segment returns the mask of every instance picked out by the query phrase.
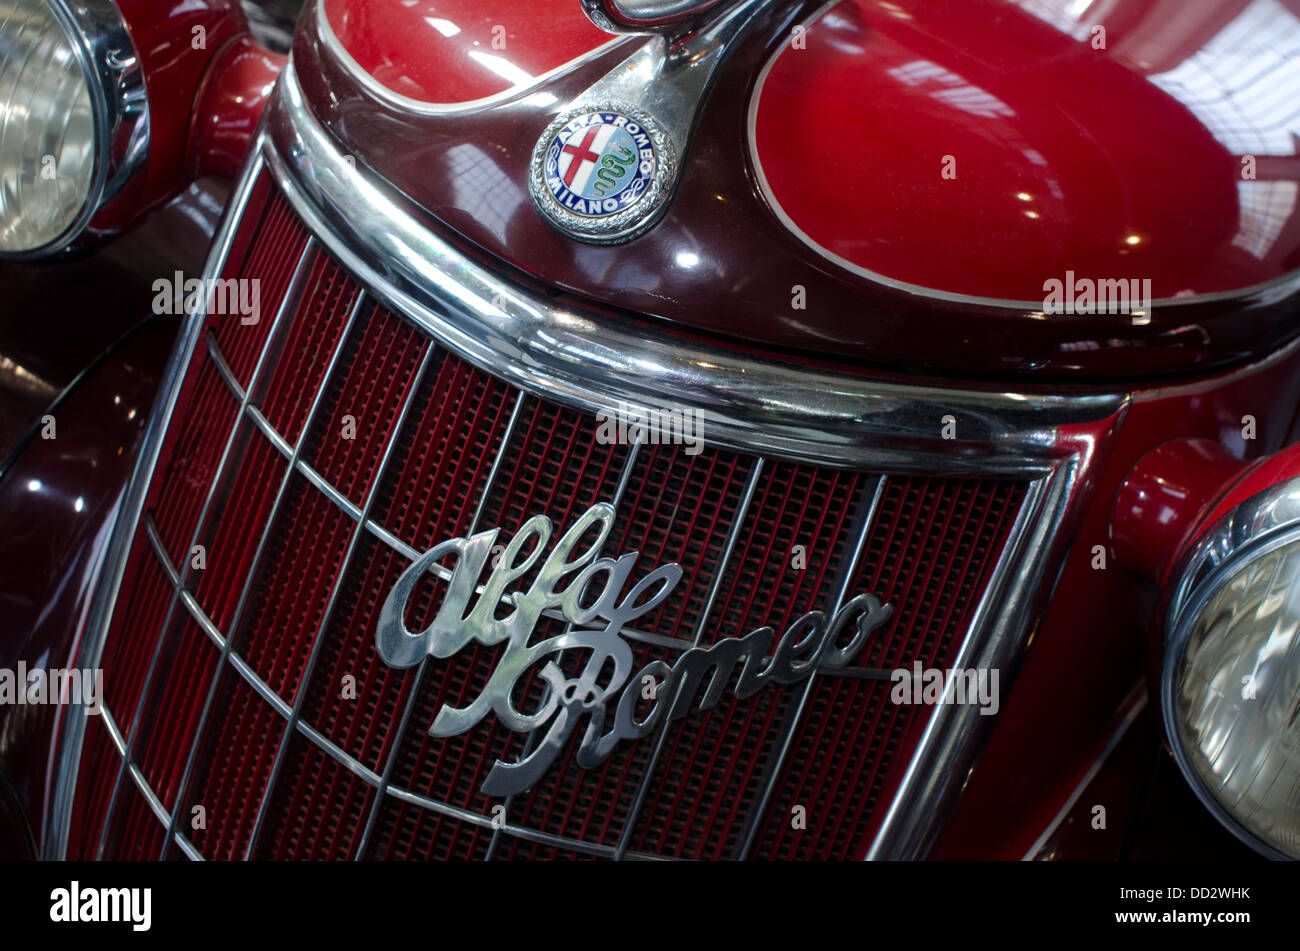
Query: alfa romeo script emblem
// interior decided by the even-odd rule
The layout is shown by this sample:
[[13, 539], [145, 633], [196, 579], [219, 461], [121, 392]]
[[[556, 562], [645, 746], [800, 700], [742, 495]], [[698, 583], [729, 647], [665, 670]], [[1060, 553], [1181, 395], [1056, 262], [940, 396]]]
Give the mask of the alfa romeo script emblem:
[[628, 106], [603, 103], [586, 105], [563, 113], [550, 124], [535, 147], [530, 168], [530, 192], [543, 217], [574, 238], [592, 243], [615, 243], [628, 240], [652, 226], [666, 203], [676, 164], [672, 145], [658, 123], [645, 112]]
[[[530, 518], [499, 555], [479, 592], [480, 579], [496, 545], [499, 528], [441, 542], [416, 559], [399, 578], [381, 609], [375, 642], [381, 658], [391, 667], [408, 668], [429, 657], [445, 660], [472, 643], [504, 646], [484, 689], [465, 706], [442, 705], [429, 728], [432, 736], [453, 736], [470, 730], [490, 714], [511, 731], [538, 734], [539, 740], [519, 762], [496, 761], [481, 787], [486, 795], [504, 796], [529, 788], [548, 770], [576, 729], [585, 726], [575, 760], [586, 769], [603, 762], [620, 741], [641, 739], [688, 713], [697, 698], [701, 711], [717, 704], [738, 669], [735, 697], [743, 699], [771, 684], [790, 684], [809, 678], [818, 668], [846, 667], [893, 612], [870, 593], [847, 600], [829, 621], [824, 611], [812, 611], [795, 620], [779, 639], [771, 626], [683, 651], [672, 664], [653, 659], [634, 672], [633, 649], [622, 633], [665, 600], [683, 575], [679, 564], [661, 565], [629, 585], [640, 553], [633, 551], [614, 558], [600, 556], [614, 521], [614, 507], [600, 502], [586, 511], [549, 551], [526, 591], [509, 591], [512, 584], [531, 572], [550, 542], [554, 526], [544, 515]], [[406, 628], [406, 605], [422, 575], [453, 558], [445, 597], [430, 625], [420, 632]], [[517, 683], [536, 666], [548, 689], [536, 710], [520, 711], [515, 704]], [[564, 633], [530, 643], [542, 612], [559, 613], [567, 623]], [[577, 676], [566, 676], [557, 662], [561, 651], [583, 664]], [[642, 691], [647, 677], [658, 685], [649, 704]]]

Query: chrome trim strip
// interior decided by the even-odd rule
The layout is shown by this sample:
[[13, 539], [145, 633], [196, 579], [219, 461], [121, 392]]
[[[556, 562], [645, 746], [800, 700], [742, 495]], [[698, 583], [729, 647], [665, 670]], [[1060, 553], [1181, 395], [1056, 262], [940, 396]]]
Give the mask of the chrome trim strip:
[[[381, 782], [361, 837], [356, 856], [358, 860], [365, 856], [370, 843], [374, 828], [382, 811], [384, 795], [388, 791], [393, 772], [396, 767], [401, 745], [417, 702], [429, 661], [427, 654], [418, 665], [402, 714], [399, 719], [393, 743], [385, 762]], [[500, 443], [475, 506], [475, 510], [465, 534], [467, 538], [475, 533], [487, 499], [490, 494], [516, 429], [522, 407], [526, 398], [522, 392], [516, 391], [515, 403], [513, 407]], [[414, 561], [420, 555], [412, 549], [408, 560]], [[495, 835], [488, 854], [494, 849], [496, 839]]]
[[[745, 860], [754, 843], [774, 789], [789, 752], [790, 746], [802, 722], [806, 706], [819, 673], [815, 668], [804, 683], [799, 697], [786, 723], [783, 736], [776, 755], [768, 765], [761, 786], [761, 792], [746, 817], [744, 830], [735, 854], [736, 860]], [[845, 599], [872, 532], [886, 486], [887, 477], [879, 476], [870, 494], [870, 498], [861, 517], [861, 524], [852, 553], [844, 568], [834, 602], [826, 616], [833, 617], [837, 615]], [[867, 494], [865, 485], [863, 495]]]
[[160, 798], [151, 787], [146, 778], [136, 765], [126, 760], [126, 741], [119, 726], [106, 705], [101, 705], [101, 715], [111, 741], [122, 757], [126, 770], [153, 813], [165, 825], [168, 820], [168, 813]]
[[[389, 790], [390, 795], [397, 799], [442, 815], [485, 828], [493, 828], [493, 820], [467, 810], [424, 797], [403, 789], [394, 788]], [[606, 847], [513, 826], [507, 824], [501, 829], [517, 837], [543, 844], [552, 845], [575, 851], [579, 851], [603, 857], [610, 857], [611, 851]]]
[[1134, 689], [1135, 697], [1130, 694], [1129, 708], [1092, 764], [1042, 833], [1026, 852], [1020, 861], [1032, 861], [1042, 851], [1083, 794], [1093, 781], [1142, 711], [1146, 708], [1148, 700], [1144, 683], [1139, 683]]
[[185, 836], [178, 833], [175, 836], [175, 841], [187, 858], [193, 861], [206, 861], [196, 848], [189, 841]]
[[139, 767], [133, 763], [127, 767], [131, 778], [144, 796], [151, 809], [160, 822], [165, 824], [169, 822], [169, 814], [161, 801], [151, 788]]
[[[725, 577], [727, 566], [744, 523], [766, 461], [762, 456], [754, 460], [753, 466], [717, 566], [704, 607], [692, 639], [692, 647], [698, 646], [718, 591]], [[659, 758], [674, 723], [671, 715], [664, 715], [656, 734], [653, 748], [627, 817], [623, 825], [614, 854], [616, 860], [622, 860], [627, 852], [641, 810], [654, 777]], [[671, 712], [680, 701], [686, 683], [683, 679], [665, 711]]]
[[[121, 731], [114, 717], [110, 713], [104, 718], [103, 722], [108, 733], [110, 740], [121, 757], [125, 757], [125, 740]], [[107, 712], [107, 707], [101, 703], [101, 707]]]
[[466, 532], [466, 537], [473, 535], [476, 531], [492, 487], [497, 477], [510, 441], [516, 431], [519, 415], [527, 396], [516, 389], [515, 402], [502, 437], [502, 442], [486, 477], [484, 488], [481, 492], [468, 528]]
[[602, 30], [615, 33], [632, 32], [677, 32], [696, 24], [702, 16], [719, 5], [720, 0], [581, 0], [582, 10], [593, 23]]
[[[384, 447], [357, 521], [354, 526], [326, 605], [316, 630], [307, 660], [302, 672], [287, 729], [281, 739], [274, 763], [260, 802], [253, 830], [244, 856], [249, 859], [254, 853], [264, 830], [270, 804], [288, 752], [290, 735], [295, 727], [306, 727], [300, 719], [317, 661], [355, 553], [358, 547], [373, 504], [380, 491], [386, 472], [410, 411], [419, 394], [428, 369], [437, 351], [436, 343], [429, 342]], [[322, 382], [322, 392], [330, 385], [327, 379]]]
[[160, 562], [169, 584], [173, 588], [179, 587], [179, 574], [171, 563], [170, 556], [166, 553], [164, 544], [151, 514], [145, 513], [142, 519], [147, 538]]
[[[1043, 313], [1045, 301], [1004, 299], [944, 291], [895, 279], [852, 262], [821, 245], [798, 226], [784, 209], [771, 189], [758, 153], [756, 130], [758, 107], [769, 74], [788, 46], [782, 43], [771, 55], [761, 70], [751, 93], [746, 122], [747, 146], [758, 186], [764, 200], [785, 228], [802, 243], [820, 257], [846, 271], [891, 289], [928, 299], [974, 306]], [[1155, 299], [1149, 304], [1152, 310], [1223, 301], [1243, 301], [1253, 297], [1252, 303], [1263, 305], [1276, 303], [1300, 291], [1300, 268], [1272, 280], [1232, 290]], [[831, 0], [801, 22], [809, 29], [841, 0]]]
[[[266, 682], [262, 680], [245, 660], [232, 650], [227, 656], [227, 660], [232, 667], [276, 712], [287, 720], [291, 716], [292, 710], [291, 705], [282, 699]], [[204, 621], [209, 624], [213, 623], [202, 615]], [[201, 613], [196, 614], [196, 621]]]
[[723, 548], [713, 580], [705, 602], [701, 610], [691, 642], [691, 648], [699, 646], [709, 619], [715, 606], [727, 566], [733, 553], [765, 466], [765, 458], [759, 457], [755, 461], [737, 509], [736, 515]]
[[[1074, 459], [1028, 487], [1015, 521], [952, 666], [963, 669], [999, 669], [1004, 696], [1012, 681], [1011, 671], [1026, 641], [1036, 596], [1044, 584], [1049, 551], [1069, 505], [1079, 459]], [[937, 703], [866, 857], [870, 860], [892, 860], [924, 857], [950, 814], [976, 760], [983, 739], [995, 718], [982, 716], [976, 704]]]
[[[417, 323], [451, 351], [515, 386], [593, 412], [623, 404], [639, 409], [678, 405], [702, 411], [705, 439], [735, 449], [811, 463], [941, 475], [962, 473], [1043, 475], [1066, 454], [1057, 441], [1057, 426], [1103, 419], [1124, 407], [1128, 395], [1051, 396], [897, 384], [766, 360], [712, 346], [652, 333], [642, 325], [585, 315], [492, 273], [417, 221], [398, 194], [346, 159], [308, 109], [291, 65], [282, 73], [277, 95], [268, 109], [267, 163], [296, 212], [342, 265], [387, 305]], [[941, 439], [942, 416], [957, 417], [957, 439]]]
[[[287, 748], [287, 737], [293, 726], [310, 741], [367, 784], [376, 788], [380, 779], [379, 775], [349, 755], [309, 724], [299, 719], [294, 718], [291, 710], [290, 726], [286, 728], [286, 741], [281, 749]], [[259, 823], [255, 830], [255, 836], [263, 817], [261, 810], [270, 801], [271, 786], [269, 782], [263, 797], [258, 817]], [[250, 858], [252, 850], [251, 843], [245, 858]]]
[[[145, 705], [149, 697], [155, 671], [179, 601], [190, 577], [190, 563], [188, 559], [184, 565], [176, 569], [176, 581], [168, 608], [158, 632], [146, 677], [139, 696], [128, 743], [128, 755], [133, 748]], [[295, 305], [307, 261], [312, 258], [315, 242], [309, 238], [297, 263], [283, 302], [278, 309], [250, 378], [250, 391], [258, 385], [286, 316]], [[240, 433], [243, 412], [236, 414], [189, 541], [184, 550], [190, 553], [203, 535], [212, 503], [217, 495]], [[106, 844], [121, 777], [120, 772], [101, 831], [96, 854], [101, 858]], [[187, 319], [205, 320], [216, 288], [209, 286], [202, 315], [190, 315]], [[247, 407], [249, 394], [245, 393], [240, 407], [241, 411]], [[228, 643], [221, 646], [223, 652], [228, 649]]]
[[[127, 772], [155, 816], [166, 829], [170, 821], [167, 811], [160, 798], [150, 785], [140, 769], [131, 763]], [[125, 757], [125, 741], [107, 706], [101, 706], [105, 726], [119, 755]], [[181, 835], [177, 835], [177, 843], [189, 859], [197, 861], [204, 860], [192, 844]]]
[[[630, 447], [622, 468], [619, 480], [610, 503], [617, 517], [624, 494], [633, 472], [643, 443], [638, 438]], [[542, 736], [541, 731], [536, 730], [529, 734], [525, 742], [523, 757], [530, 755], [535, 749]], [[500, 840], [500, 831], [499, 827], [495, 832], [483, 859], [489, 862], [493, 857]], [[511, 808], [517, 796], [516, 792], [505, 797], [503, 817], [508, 820]], [[571, 621], [564, 626], [566, 635], [574, 630], [575, 625]], [[565, 653], [561, 651], [556, 653], [554, 663], [560, 664]], [[543, 703], [547, 702], [552, 691], [548, 684], [544, 696]], [[473, 532], [472, 528], [467, 536]]]
[[[303, 449], [334, 372], [341, 359], [366, 298], [363, 289], [358, 294], [327, 364], [321, 384], [313, 395], [306, 416], [263, 526], [230, 620], [229, 633], [222, 648], [221, 662], [228, 657], [269, 540], [280, 513]], [[221, 680], [215, 673], [209, 687], [181, 777], [176, 800], [179, 806], [187, 801], [190, 780], [195, 761]], [[308, 239], [281, 307], [282, 314], [296, 313], [306, 294], [306, 285], [298, 280], [307, 274], [308, 263], [316, 260], [314, 240]], [[280, 314], [263, 347], [263, 355], [272, 351], [279, 336]], [[257, 390], [260, 374], [255, 372], [240, 409], [249, 409], [248, 394]], [[176, 830], [174, 824], [169, 829], [159, 858], [164, 859]], [[208, 333], [208, 347], [210, 352], [216, 349], [213, 335]], [[234, 431], [238, 431], [242, 413], [237, 418]], [[178, 807], [172, 820], [184, 810]]]
[[[147, 513], [142, 517], [145, 530], [156, 560], [164, 572], [171, 587], [175, 590], [180, 586], [179, 574], [173, 565], [166, 551], [151, 515]], [[182, 604], [199, 626], [202, 632], [211, 640], [218, 650], [224, 652], [227, 640], [208, 618], [189, 591], [181, 589], [179, 593]]]
[[629, 41], [626, 37], [616, 37], [561, 65], [532, 78], [527, 82], [486, 97], [454, 103], [432, 103], [409, 97], [391, 90], [377, 80], [361, 66], [341, 42], [329, 21], [324, 0], [317, 0], [316, 17], [319, 27], [317, 35], [322, 46], [335, 61], [372, 96], [388, 105], [414, 114], [436, 116], [458, 115], [482, 111], [504, 103], [538, 93], [546, 85], [553, 80], [599, 58], [612, 49]]
[[1173, 383], [1140, 390], [1133, 392], [1131, 401], [1133, 405], [1170, 399], [1192, 397], [1218, 390], [1233, 383], [1256, 375], [1286, 361], [1294, 359], [1300, 352], [1300, 336], [1260, 358], [1225, 371], [1221, 371], [1184, 383]]
[[[73, 650], [73, 666], [99, 668], [104, 639], [115, 606], [132, 540], [142, 511], [146, 491], [157, 462], [166, 426], [172, 415], [186, 368], [200, 335], [204, 318], [194, 313], [187, 318], [168, 363], [143, 438], [140, 451], [95, 586], [95, 595], [84, 627]], [[42, 833], [42, 857], [49, 859], [66, 858], [67, 838], [84, 733], [84, 717], [70, 716], [53, 733]], [[204, 268], [204, 278], [218, 276], [223, 268], [239, 221], [264, 163], [260, 155], [261, 132], [229, 201]]]
[[[370, 520], [366, 522], [366, 529], [379, 540], [403, 556], [409, 561], [413, 561], [420, 557], [420, 553], [375, 521]], [[452, 573], [441, 566], [436, 564], [431, 566], [430, 570], [436, 573], [445, 581], [450, 579]], [[327, 494], [337, 501], [340, 497], [335, 489]], [[351, 506], [347, 511], [355, 511], [354, 519], [360, 519], [360, 512]], [[480, 585], [476, 587], [476, 593], [481, 594], [484, 586]]]

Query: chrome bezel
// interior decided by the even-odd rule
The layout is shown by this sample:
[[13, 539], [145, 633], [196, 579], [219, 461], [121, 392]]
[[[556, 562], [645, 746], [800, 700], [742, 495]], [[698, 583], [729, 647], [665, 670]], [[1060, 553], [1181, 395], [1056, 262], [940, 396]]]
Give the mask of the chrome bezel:
[[18, 252], [0, 252], [0, 259], [21, 260], [47, 257], [73, 249], [100, 211], [112, 205], [129, 183], [146, 169], [149, 147], [149, 113], [143, 73], [137, 52], [122, 17], [113, 0], [43, 0], [63, 29], [85, 76], [91, 103], [95, 153], [91, 184], [86, 198], [72, 223], [52, 240], [36, 248]]
[[[530, 163], [529, 178], [531, 196], [540, 213], [558, 228], [576, 239], [593, 244], [611, 244], [629, 241], [650, 229], [666, 210], [676, 176], [677, 160], [672, 144], [661, 125], [650, 114], [629, 104], [609, 101], [587, 103], [561, 113], [548, 125], [535, 146]], [[614, 113], [634, 120], [650, 135], [655, 151], [655, 168], [649, 187], [623, 211], [603, 217], [584, 216], [570, 211], [557, 200], [546, 183], [544, 169], [546, 155], [556, 135], [576, 118], [595, 113]]]
[[1165, 639], [1160, 678], [1162, 718], [1169, 744], [1177, 764], [1200, 802], [1238, 839], [1266, 857], [1278, 860], [1294, 860], [1241, 825], [1210, 791], [1192, 765], [1191, 756], [1184, 747], [1174, 700], [1174, 679], [1193, 626], [1203, 610], [1243, 568], [1286, 545], [1300, 542], [1300, 477], [1287, 480], [1246, 499], [1213, 525], [1181, 559], [1173, 576], [1177, 579], [1166, 614]]

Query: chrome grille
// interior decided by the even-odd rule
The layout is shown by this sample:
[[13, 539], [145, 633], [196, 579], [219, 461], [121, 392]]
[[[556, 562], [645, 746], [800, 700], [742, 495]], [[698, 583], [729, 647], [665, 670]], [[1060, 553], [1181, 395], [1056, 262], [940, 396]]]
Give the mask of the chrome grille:
[[[863, 852], [926, 715], [886, 703], [885, 670], [918, 660], [929, 666], [952, 663], [1025, 500], [1029, 483], [1018, 478], [920, 477], [809, 465], [714, 448], [695, 458], [672, 446], [598, 446], [591, 417], [480, 370], [377, 303], [309, 236], [268, 176], [258, 177], [224, 273], [260, 276], [275, 316], [247, 329], [231, 318], [209, 317], [194, 350], [137, 531], [104, 649], [107, 713], [89, 725], [69, 837], [71, 854], [196, 857], [849, 857]], [[543, 511], [562, 524], [599, 499], [614, 502], [619, 519], [610, 547], [684, 565], [686, 575], [672, 597], [628, 635], [642, 663], [770, 623], [779, 629], [806, 610], [831, 608], [857, 590], [893, 599], [897, 616], [860, 666], [698, 712], [585, 771], [566, 753], [538, 786], [502, 802], [477, 791], [488, 764], [522, 754], [528, 739], [489, 722], [461, 737], [435, 738], [426, 733], [434, 711], [481, 686], [493, 663], [486, 647], [403, 672], [384, 667], [373, 649], [374, 612], [404, 566], [440, 539], [499, 524], [508, 536], [530, 515]], [[440, 600], [444, 579], [430, 575], [415, 610], [427, 621]], [[798, 803], [816, 818], [807, 831], [790, 829], [790, 809]], [[796, 543], [814, 553], [803, 571], [788, 567]], [[335, 437], [347, 415], [359, 417], [356, 440]], [[344, 676], [355, 678], [357, 699], [339, 702]], [[191, 550], [202, 543], [208, 565], [194, 570]]]

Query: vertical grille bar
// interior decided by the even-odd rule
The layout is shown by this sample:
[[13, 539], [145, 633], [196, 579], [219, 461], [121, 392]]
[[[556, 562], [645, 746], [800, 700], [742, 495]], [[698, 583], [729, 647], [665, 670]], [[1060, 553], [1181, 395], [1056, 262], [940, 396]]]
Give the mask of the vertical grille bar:
[[[746, 818], [746, 824], [734, 858], [742, 861], [751, 849], [762, 817], [766, 811], [774, 788], [782, 769], [817, 676], [815, 668], [804, 682], [802, 692], [786, 723], [777, 754], [770, 764], [761, 785], [761, 792]], [[855, 526], [857, 538], [851, 557], [845, 563], [833, 604], [828, 613], [828, 624], [842, 606], [869, 537], [885, 490], [886, 478], [881, 475], [877, 480], [868, 501], [864, 498], [865, 503], [859, 517], [861, 522], [860, 528]]]
[[[205, 729], [221, 680], [221, 669], [227, 663], [243, 612], [259, 570], [272, 529], [280, 512], [316, 415], [328, 387], [322, 384], [313, 396], [304, 425], [295, 444], [256, 547], [236, 604], [222, 650], [217, 672], [213, 677], [183, 771], [171, 819], [160, 857], [165, 859], [176, 832], [176, 824], [187, 802], [186, 796], [197, 753], [201, 746]], [[360, 291], [327, 365], [324, 376], [325, 381], [331, 377], [346, 350], [350, 335], [367, 297], [365, 291]], [[247, 393], [238, 420], [243, 418], [242, 410], [251, 405]], [[249, 393], [254, 392], [254, 385], [250, 384]]]
[[[757, 488], [763, 469], [765, 460], [759, 456], [755, 461], [721, 557], [708, 595], [696, 626], [692, 641], [692, 648], [699, 645], [726, 573], [728, 562], [742, 530], [749, 507]], [[685, 683], [684, 679], [665, 710], [664, 721], [658, 730], [653, 749], [616, 847], [615, 860], [621, 860], [625, 856], [664, 745], [671, 730], [671, 714], [678, 701]]]
[[[248, 402], [274, 352], [279, 335], [286, 324], [285, 317], [296, 304], [308, 264], [313, 257], [316, 246], [315, 238], [308, 238], [294, 271], [289, 285], [259, 354], [249, 385], [236, 414], [208, 489], [192, 536], [185, 550], [186, 560], [179, 573], [154, 648], [137, 703], [125, 749], [101, 832], [96, 852], [97, 858], [102, 858], [124, 775], [132, 757], [142, 718], [142, 712], [149, 696], [163, 644], [181, 592], [189, 580], [192, 561], [188, 556], [203, 534], [207, 517], [233, 451]], [[204, 303], [204, 314], [210, 309], [216, 288], [214, 284], [208, 288]], [[225, 259], [210, 271], [214, 276], [221, 274]], [[196, 314], [190, 318], [201, 322], [204, 318]]]
[[[1013, 574], [1028, 574], [1032, 579], [1023, 590], [1036, 590], [1044, 567], [1042, 561], [1025, 564], [1025, 551], [1042, 550], [1045, 535], [1054, 530], [1060, 516], [1043, 514], [1042, 508], [1050, 510], [1064, 504], [1071, 480], [1066, 466], [1049, 475], [1032, 483], [1027, 489], [994, 570], [983, 589], [953, 666], [960, 669], [999, 668], [1009, 660], [1015, 643], [1016, 618], [1024, 613], [1026, 597], [1022, 591], [1019, 604], [1007, 594]], [[951, 741], [951, 731], [971, 730], [970, 721], [982, 719], [970, 705], [948, 717], [947, 708], [937, 703], [866, 856], [868, 860], [908, 858], [922, 854], [933, 826], [920, 818], [942, 807], [945, 797], [952, 794], [952, 776], [965, 776], [967, 769], [961, 766], [960, 754], [972, 746]], [[987, 626], [994, 628], [987, 636], [980, 636]]]
[[[310, 689], [312, 675], [326, 631], [331, 620], [352, 559], [366, 528], [375, 499], [383, 482], [383, 477], [437, 348], [429, 343], [386, 444], [350, 539], [326, 606], [314, 636], [309, 657], [302, 674], [290, 718], [285, 728], [267, 784], [261, 799], [245, 858], [253, 855], [263, 832], [278, 780], [282, 772], [291, 740], [298, 727], [303, 707]], [[328, 385], [322, 382], [322, 391]]]
[[[631, 447], [611, 503], [615, 510], [616, 517], [628, 484], [633, 473], [642, 444], [638, 437]], [[502, 829], [499, 825], [494, 831], [488, 848], [483, 857], [483, 862], [491, 861], [500, 841]], [[516, 798], [516, 794], [510, 794], [503, 804], [503, 817], [508, 823], [510, 810]], [[524, 753], [525, 758], [535, 749], [535, 738], [540, 736], [540, 729], [529, 736]], [[574, 630], [571, 622], [566, 625], [565, 634]], [[562, 651], [557, 654], [556, 660], [557, 666], [563, 656]], [[548, 684], [547, 695], [551, 692]], [[543, 696], [543, 704], [548, 701]]]
[[[399, 758], [401, 742], [417, 704], [429, 659], [427, 654], [420, 662], [397, 728], [394, 741], [387, 757], [379, 786], [356, 851], [356, 859], [360, 860], [366, 853], [376, 823], [382, 811], [391, 779]], [[468, 538], [475, 533], [485, 504], [506, 454], [526, 398], [522, 391], [517, 391], [517, 397], [501, 441], [481, 493], [469, 526], [465, 533]]]

